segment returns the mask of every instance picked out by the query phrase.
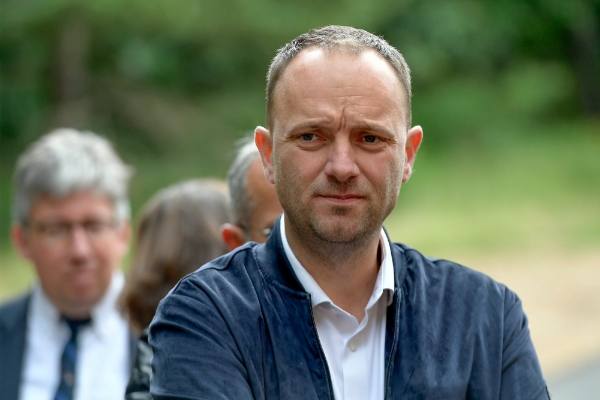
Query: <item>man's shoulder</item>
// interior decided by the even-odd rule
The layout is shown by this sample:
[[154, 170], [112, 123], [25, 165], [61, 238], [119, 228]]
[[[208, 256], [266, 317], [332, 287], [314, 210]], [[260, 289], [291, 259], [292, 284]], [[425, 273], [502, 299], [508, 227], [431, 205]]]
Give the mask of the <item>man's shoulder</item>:
[[392, 250], [396, 255], [395, 259], [401, 260], [402, 267], [405, 271], [403, 280], [406, 284], [427, 281], [429, 287], [434, 287], [443, 286], [447, 289], [459, 289], [466, 293], [469, 291], [485, 292], [489, 295], [504, 297], [509, 291], [504, 284], [498, 282], [489, 276], [481, 272], [456, 262], [441, 258], [430, 257], [426, 256], [417, 250], [401, 243], [392, 243]]
[[10, 315], [21, 314], [26, 313], [31, 296], [31, 292], [26, 292], [21, 294], [16, 297], [11, 298], [1, 303], [0, 304], [0, 319], [3, 319]]
[[253, 250], [258, 244], [254, 242], [249, 242], [203, 265], [195, 271], [183, 278], [180, 282], [191, 281], [208, 281], [224, 279], [234, 279], [239, 273], [239, 269], [245, 269], [255, 264], [255, 260]]
[[20, 321], [24, 321], [26, 317], [31, 296], [31, 292], [27, 292], [17, 297], [8, 300], [0, 304], [0, 325], [5, 329], [12, 327]]
[[219, 292], [222, 294], [229, 291], [237, 291], [237, 287], [243, 282], [248, 280], [248, 271], [254, 270], [256, 264], [253, 252], [253, 248], [258, 244], [252, 242], [242, 246], [205, 264], [195, 271], [182, 278], [168, 294], [165, 300], [173, 299], [175, 297], [187, 297], [196, 299], [207, 294], [210, 295]]

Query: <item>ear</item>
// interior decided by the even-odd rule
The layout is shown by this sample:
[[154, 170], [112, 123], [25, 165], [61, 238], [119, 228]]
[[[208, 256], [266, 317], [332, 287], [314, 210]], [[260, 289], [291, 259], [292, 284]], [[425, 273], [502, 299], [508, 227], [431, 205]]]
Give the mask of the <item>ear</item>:
[[25, 230], [23, 226], [19, 224], [14, 224], [11, 229], [11, 237], [13, 244], [19, 253], [24, 259], [31, 260], [30, 244], [28, 234]]
[[417, 152], [419, 148], [423, 138], [423, 129], [419, 126], [415, 126], [408, 131], [407, 136], [405, 147], [405, 161], [402, 182], [404, 183], [408, 181], [412, 175], [413, 167], [416, 157]]
[[265, 175], [266, 178], [272, 183], [274, 183], [274, 176], [272, 160], [272, 139], [269, 131], [265, 127], [258, 126], [255, 130], [255, 143], [259, 151], [261, 158]]
[[231, 251], [242, 245], [246, 242], [244, 232], [241, 227], [228, 223], [224, 223], [221, 228], [221, 233], [223, 240], [227, 246], [230, 252]]

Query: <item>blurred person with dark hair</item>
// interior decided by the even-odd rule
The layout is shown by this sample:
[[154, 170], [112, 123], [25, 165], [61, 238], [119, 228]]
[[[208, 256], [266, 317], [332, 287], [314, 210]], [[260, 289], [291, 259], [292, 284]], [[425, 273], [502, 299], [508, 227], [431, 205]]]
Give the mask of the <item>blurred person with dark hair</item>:
[[283, 211], [265, 244], [248, 243], [185, 277], [162, 302], [150, 327], [150, 342], [154, 350], [151, 392], [155, 399], [437, 399], [549, 399], [520, 299], [511, 290], [481, 273], [446, 260], [432, 259], [403, 244], [391, 243], [382, 223], [397, 204], [401, 185], [409, 180], [423, 136], [421, 126], [412, 126], [410, 72], [402, 55], [382, 38], [352, 27], [328, 26], [301, 35], [276, 52], [267, 76], [267, 128], [256, 127], [255, 142], [261, 155], [265, 176], [275, 187]]
[[[265, 177], [259, 153], [253, 141], [244, 140], [238, 150], [228, 174], [227, 183], [229, 191], [228, 209], [232, 224], [224, 213], [224, 192], [211, 181], [199, 180], [177, 185], [159, 192], [144, 209], [138, 230], [138, 248], [134, 260], [130, 279], [122, 297], [124, 308], [129, 315], [134, 329], [139, 330], [150, 323], [159, 302], [180, 279], [203, 264], [226, 252], [225, 246], [231, 251], [247, 241], [265, 242], [270, 233], [271, 228], [282, 211], [274, 188]], [[142, 332], [138, 345], [137, 357], [126, 393], [126, 400], [152, 399], [149, 392], [152, 350], [148, 343], [148, 329]]]
[[227, 187], [224, 182], [208, 179], [202, 179], [183, 182], [161, 190], [151, 198], [143, 208], [136, 235], [136, 247], [127, 283], [121, 298], [122, 309], [129, 317], [132, 328], [141, 334], [137, 348], [137, 355], [126, 392], [126, 400], [152, 399], [149, 393], [150, 365], [152, 351], [147, 342], [147, 330], [143, 330], [150, 324], [160, 301], [177, 283], [181, 278], [195, 270], [207, 262], [227, 252], [227, 248], [221, 237], [221, 226], [229, 221]]
[[139, 333], [150, 324], [160, 300], [169, 292], [182, 277], [192, 272], [205, 263], [226, 253], [228, 249], [222, 239], [220, 232], [221, 226], [229, 221], [227, 189], [226, 185], [220, 181], [203, 179], [183, 182], [161, 190], [144, 205], [136, 233], [136, 246], [127, 282], [121, 298], [122, 307], [129, 317], [131, 326]]
[[34, 143], [19, 157], [14, 177], [13, 222], [12, 237], [14, 245], [22, 256], [33, 264], [39, 279], [30, 292], [0, 307], [0, 398], [8, 399], [112, 399], [121, 397], [127, 382], [135, 346], [127, 322], [117, 310], [117, 299], [125, 282], [119, 265], [127, 250], [130, 233], [130, 207], [127, 195], [131, 169], [123, 163], [107, 140], [93, 133], [60, 128], [44, 136]]

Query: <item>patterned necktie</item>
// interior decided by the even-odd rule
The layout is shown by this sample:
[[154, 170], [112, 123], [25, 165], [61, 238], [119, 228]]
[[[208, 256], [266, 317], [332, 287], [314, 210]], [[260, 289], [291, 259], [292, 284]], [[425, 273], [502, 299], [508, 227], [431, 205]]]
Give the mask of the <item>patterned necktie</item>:
[[61, 373], [60, 382], [54, 400], [73, 400], [73, 389], [75, 382], [75, 377], [77, 354], [77, 339], [80, 328], [87, 325], [91, 322], [90, 318], [79, 320], [64, 318], [63, 319], [67, 324], [71, 331], [71, 336], [64, 349], [61, 360]]

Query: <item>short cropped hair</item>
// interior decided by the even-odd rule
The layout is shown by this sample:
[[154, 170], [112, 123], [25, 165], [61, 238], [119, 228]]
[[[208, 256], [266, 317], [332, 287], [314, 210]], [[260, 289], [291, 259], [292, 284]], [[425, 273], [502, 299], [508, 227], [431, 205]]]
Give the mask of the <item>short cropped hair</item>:
[[36, 200], [43, 195], [59, 198], [65, 197], [73, 193], [88, 190], [106, 196], [112, 201], [117, 222], [121, 222], [130, 218], [130, 204], [128, 198], [128, 185], [133, 169], [123, 163], [108, 140], [91, 132], [82, 132], [72, 129], [58, 129], [42, 137], [31, 145], [18, 159], [14, 176], [14, 190], [12, 215], [14, 223], [27, 226], [31, 208]]
[[327, 51], [345, 51], [357, 55], [366, 49], [374, 49], [390, 63], [397, 75], [406, 95], [406, 117], [408, 128], [411, 124], [411, 85], [410, 70], [402, 54], [381, 37], [375, 35], [363, 30], [345, 26], [338, 26], [332, 25], [312, 30], [299, 36], [280, 49], [272, 61], [268, 70], [266, 96], [267, 101], [266, 112], [267, 126], [272, 130], [272, 119], [274, 91], [278, 82], [286, 68], [294, 57], [302, 50], [309, 47], [317, 47]]
[[229, 208], [231, 215], [232, 223], [237, 225], [245, 229], [247, 228], [252, 214], [256, 206], [252, 197], [247, 188], [247, 178], [249, 169], [253, 161], [259, 156], [259, 152], [254, 142], [252, 136], [241, 140], [238, 145], [236, 156], [228, 172], [227, 179], [227, 183], [229, 188], [230, 202]]
[[220, 232], [221, 225], [229, 221], [227, 206], [227, 187], [223, 181], [204, 179], [183, 182], [163, 189], [153, 196], [143, 208], [136, 234], [136, 246], [128, 280], [120, 299], [121, 308], [129, 317], [132, 328], [139, 332], [149, 325], [160, 301], [179, 280], [211, 260], [226, 253], [228, 249], [222, 239]]

